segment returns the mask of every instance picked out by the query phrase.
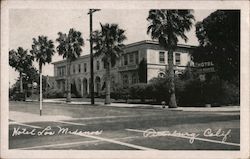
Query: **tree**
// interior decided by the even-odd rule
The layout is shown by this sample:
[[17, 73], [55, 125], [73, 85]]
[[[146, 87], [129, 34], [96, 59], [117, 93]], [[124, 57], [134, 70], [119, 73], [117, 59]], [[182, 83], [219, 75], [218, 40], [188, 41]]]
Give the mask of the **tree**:
[[200, 44], [194, 52], [193, 56], [196, 62], [212, 61], [214, 65], [216, 71], [222, 80], [230, 81], [235, 79], [239, 80], [240, 64], [240, 10], [217, 10], [211, 14], [206, 18], [202, 21], [196, 23], [196, 35], [198, 39]]
[[144, 57], [139, 64], [138, 72], [139, 78], [139, 82], [142, 83], [147, 83], [147, 61]]
[[39, 87], [40, 85], [40, 116], [42, 112], [42, 66], [46, 64], [46, 63], [50, 63], [52, 61], [52, 57], [55, 51], [54, 49], [54, 45], [52, 40], [50, 40], [45, 36], [38, 36], [38, 38], [37, 39], [33, 38], [32, 50], [30, 51], [31, 53], [34, 57], [38, 63], [39, 67], [40, 81]]
[[[31, 97], [33, 94], [33, 82], [39, 83], [39, 75], [38, 70], [33, 66], [29, 66], [31, 67], [28, 67], [23, 76], [24, 81], [23, 84], [24, 82], [27, 86], [27, 90], [29, 87], [29, 83], [31, 86]], [[28, 92], [27, 93], [28, 95]]]
[[119, 28], [117, 24], [106, 24], [104, 25], [100, 24], [101, 26], [101, 31], [97, 30], [93, 32], [93, 41], [94, 45], [93, 49], [97, 52], [95, 52], [95, 56], [102, 56], [102, 59], [106, 68], [106, 75], [105, 82], [106, 86], [105, 87], [106, 91], [105, 104], [109, 104], [111, 103], [110, 96], [110, 69], [116, 64], [116, 60], [119, 58], [121, 53], [123, 52], [122, 47], [124, 46], [123, 41], [127, 38], [124, 34], [124, 30]]
[[186, 37], [185, 32], [190, 30], [192, 26], [193, 20], [194, 22], [194, 17], [192, 13], [192, 10], [165, 10], [167, 9], [155, 10], [154, 9], [149, 11], [149, 14], [147, 19], [150, 23], [150, 24], [147, 31], [148, 34], [151, 33], [151, 38], [154, 39], [158, 39], [159, 43], [160, 46], [167, 50], [168, 50], [168, 74], [170, 78], [170, 87], [169, 91], [170, 95], [169, 106], [173, 108], [177, 107], [175, 93], [174, 77], [173, 58], [173, 53], [176, 48], [178, 41], [178, 37], [179, 37], [185, 40], [185, 42], [188, 40], [187, 35]]
[[76, 60], [80, 55], [82, 51], [82, 48], [80, 48], [84, 45], [84, 41], [82, 37], [81, 36], [81, 32], [77, 31], [72, 28], [71, 27], [68, 34], [59, 32], [58, 35], [60, 36], [55, 40], [60, 44], [57, 46], [57, 50], [59, 54], [59, 55], [63, 56], [64, 59], [66, 59], [67, 71], [67, 95], [66, 102], [71, 102], [71, 83], [70, 70], [72, 61]]
[[25, 71], [24, 76], [25, 81], [28, 83], [32, 84], [33, 82], [37, 82], [38, 84], [39, 80], [39, 73], [37, 69], [33, 66], [31, 66], [27, 68], [27, 71]]
[[9, 65], [14, 68], [15, 68], [15, 70], [19, 72], [20, 80], [20, 92], [23, 93], [23, 73], [27, 72], [27, 69], [31, 66], [32, 66], [33, 57], [27, 53], [28, 51], [23, 49], [22, 47], [18, 47], [17, 51], [13, 50], [9, 51]]

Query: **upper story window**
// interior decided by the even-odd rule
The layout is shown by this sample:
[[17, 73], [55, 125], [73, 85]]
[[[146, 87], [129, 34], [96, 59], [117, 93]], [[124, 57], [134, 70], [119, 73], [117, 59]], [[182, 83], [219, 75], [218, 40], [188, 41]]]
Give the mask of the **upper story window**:
[[106, 65], [104, 61], [103, 62], [103, 68], [106, 69]]
[[129, 55], [129, 63], [132, 64], [134, 63], [134, 55], [135, 54], [131, 53]]
[[61, 70], [59, 66], [57, 69], [57, 76], [61, 76]]
[[80, 74], [81, 72], [81, 64], [78, 64], [78, 70]]
[[127, 65], [128, 63], [128, 57], [126, 53], [124, 56], [124, 65]]
[[87, 63], [84, 63], [84, 72], [87, 72]]
[[75, 69], [75, 65], [73, 65], [73, 73], [74, 75], [76, 70]]
[[62, 69], [62, 76], [65, 76], [67, 74], [66, 71], [66, 66], [63, 66]]
[[176, 65], [180, 65], [181, 63], [181, 57], [180, 59], [181, 54], [179, 53], [175, 53], [175, 63]]
[[62, 67], [58, 67], [57, 71], [57, 75], [60, 76], [65, 76], [66, 69], [65, 68], [67, 67], [64, 66], [60, 66]]
[[165, 52], [159, 52], [159, 63], [165, 63]]
[[137, 50], [135, 53], [135, 63], [138, 64], [139, 64], [139, 52]]
[[99, 70], [100, 68], [100, 62], [98, 60], [96, 63], [96, 70]]

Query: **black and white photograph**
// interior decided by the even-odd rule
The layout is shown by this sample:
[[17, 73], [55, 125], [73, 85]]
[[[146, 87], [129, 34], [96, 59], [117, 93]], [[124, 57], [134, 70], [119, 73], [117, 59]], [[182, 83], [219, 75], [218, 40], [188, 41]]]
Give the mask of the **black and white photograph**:
[[249, 152], [249, 1], [244, 1], [200, 1], [177, 1], [176, 3], [164, 1], [64, 1], [11, 1], [1, 1], [1, 69], [1, 158], [249, 158]]

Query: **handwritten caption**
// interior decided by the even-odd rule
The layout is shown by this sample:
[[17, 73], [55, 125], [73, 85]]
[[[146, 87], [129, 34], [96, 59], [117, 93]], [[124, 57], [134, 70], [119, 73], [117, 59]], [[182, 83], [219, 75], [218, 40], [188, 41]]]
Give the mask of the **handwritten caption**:
[[[143, 136], [146, 137], [154, 137], [165, 136], [169, 136], [180, 137], [187, 138], [189, 139], [189, 143], [192, 144], [198, 136], [201, 136], [201, 134], [199, 133], [179, 132], [177, 130], [171, 131], [158, 131], [154, 129], [147, 129], [147, 130], [143, 132]], [[204, 133], [202, 133], [204, 137], [222, 137], [221, 143], [222, 142], [227, 142], [225, 141], [230, 137], [231, 129], [225, 131], [221, 129], [215, 130], [210, 129], [212, 128], [207, 128], [207, 129], [202, 132]]]
[[67, 127], [63, 127], [57, 126], [52, 128], [51, 126], [48, 126], [42, 129], [36, 129], [36, 128], [29, 130], [25, 128], [15, 127], [14, 128], [12, 134], [12, 136], [26, 135], [37, 136], [46, 136], [59, 135], [76, 134], [93, 135], [98, 135], [102, 134], [103, 130], [92, 131], [88, 131], [77, 129], [72, 130]]

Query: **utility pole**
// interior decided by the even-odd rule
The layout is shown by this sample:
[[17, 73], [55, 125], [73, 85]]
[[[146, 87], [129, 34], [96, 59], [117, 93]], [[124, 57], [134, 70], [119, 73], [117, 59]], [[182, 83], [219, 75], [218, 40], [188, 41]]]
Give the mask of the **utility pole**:
[[94, 79], [93, 64], [93, 48], [92, 33], [92, 14], [97, 11], [100, 11], [100, 9], [89, 9], [88, 15], [89, 13], [90, 17], [90, 68], [91, 78], [90, 85], [91, 99], [91, 103], [93, 106], [94, 102]]

